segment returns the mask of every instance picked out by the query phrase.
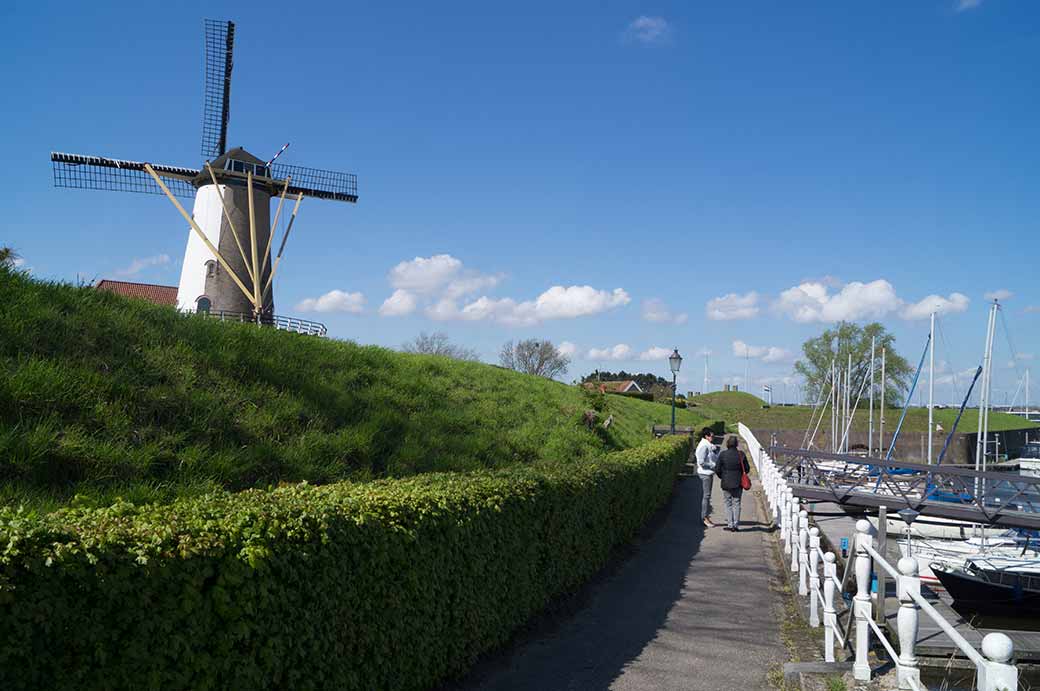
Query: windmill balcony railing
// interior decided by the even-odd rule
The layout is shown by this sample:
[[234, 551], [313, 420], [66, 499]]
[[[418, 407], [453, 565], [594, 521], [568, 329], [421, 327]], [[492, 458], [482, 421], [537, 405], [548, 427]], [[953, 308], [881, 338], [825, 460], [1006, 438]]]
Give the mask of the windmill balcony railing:
[[[785, 561], [789, 559], [791, 576], [797, 581], [799, 596], [809, 598], [809, 622], [812, 627], [824, 626], [824, 655], [827, 662], [835, 662], [835, 644], [854, 651], [853, 675], [857, 681], [870, 681], [872, 674], [869, 657], [872, 635], [888, 654], [896, 668], [899, 690], [920, 691], [926, 688], [921, 681], [919, 661], [915, 653], [921, 612], [932, 619], [976, 668], [978, 691], [1013, 691], [1018, 688], [1018, 669], [1015, 664], [1013, 642], [1006, 634], [995, 632], [987, 634], [981, 642], [981, 652], [966, 640], [922, 595], [917, 562], [911, 558], [901, 558], [895, 567], [875, 549], [871, 524], [865, 520], [857, 521], [852, 554], [846, 566], [845, 579], [838, 580], [835, 553], [822, 551], [819, 527], [810, 526], [809, 514], [802, 507], [782, 467], [774, 461], [746, 426], [739, 423], [739, 434], [746, 442], [763, 489], [768, 511], [779, 530]], [[896, 617], [897, 647], [881, 627], [874, 622], [871, 589], [873, 574], [880, 569], [895, 580], [900, 605]], [[836, 593], [843, 594], [850, 575], [855, 584], [851, 607], [840, 613], [835, 608]], [[846, 626], [841, 625], [841, 614], [846, 614]], [[821, 605], [823, 609], [822, 622], [819, 610]]]
[[257, 318], [253, 314], [240, 312], [220, 311], [213, 310], [197, 312], [198, 315], [221, 321], [227, 321], [243, 323], [254, 323], [264, 326], [271, 326], [279, 330], [323, 337], [327, 335], [327, 326], [321, 323], [297, 318], [278, 315], [265, 314]]

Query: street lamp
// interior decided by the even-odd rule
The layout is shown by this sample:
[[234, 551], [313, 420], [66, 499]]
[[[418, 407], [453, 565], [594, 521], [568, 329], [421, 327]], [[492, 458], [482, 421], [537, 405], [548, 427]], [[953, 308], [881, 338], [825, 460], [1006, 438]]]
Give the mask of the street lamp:
[[677, 374], [680, 369], [682, 358], [676, 347], [669, 358], [669, 363], [673, 376], [672, 408], [671, 423], [671, 434], [675, 435], [675, 405], [677, 382]]

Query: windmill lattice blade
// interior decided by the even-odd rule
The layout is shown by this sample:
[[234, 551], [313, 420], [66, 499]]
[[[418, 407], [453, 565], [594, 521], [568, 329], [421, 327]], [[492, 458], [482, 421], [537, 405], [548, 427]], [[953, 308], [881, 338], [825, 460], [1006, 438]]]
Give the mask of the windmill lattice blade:
[[225, 153], [229, 115], [231, 74], [233, 66], [234, 23], [230, 21], [207, 20], [204, 23], [204, 103], [201, 154], [210, 161]]
[[[51, 156], [55, 187], [164, 194], [144, 169], [144, 163], [106, 158], [54, 152]], [[193, 199], [196, 191], [191, 181], [200, 171], [176, 166], [152, 165], [157, 174], [165, 178], [170, 191], [178, 197]]]
[[290, 165], [276, 164], [272, 165], [272, 173], [274, 178], [284, 180], [291, 175], [291, 183], [288, 188], [288, 194], [299, 194], [322, 199], [355, 203], [357, 199], [357, 178], [355, 174]]

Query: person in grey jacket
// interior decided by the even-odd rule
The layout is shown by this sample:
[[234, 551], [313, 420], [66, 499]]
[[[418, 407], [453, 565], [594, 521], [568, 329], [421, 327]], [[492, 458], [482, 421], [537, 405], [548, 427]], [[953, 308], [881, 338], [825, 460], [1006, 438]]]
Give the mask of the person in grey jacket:
[[700, 434], [700, 439], [693, 452], [698, 476], [702, 484], [701, 520], [705, 527], [715, 527], [711, 519], [711, 506], [710, 502], [713, 482], [716, 470], [715, 463], [719, 448], [713, 442], [713, 431], [709, 428], [703, 428]]
[[735, 435], [727, 437], [726, 444], [726, 449], [719, 454], [715, 467], [715, 473], [720, 479], [720, 486], [723, 491], [727, 520], [727, 530], [735, 532], [739, 530], [742, 490], [742, 475], [751, 471], [746, 455], [738, 449], [738, 439]]

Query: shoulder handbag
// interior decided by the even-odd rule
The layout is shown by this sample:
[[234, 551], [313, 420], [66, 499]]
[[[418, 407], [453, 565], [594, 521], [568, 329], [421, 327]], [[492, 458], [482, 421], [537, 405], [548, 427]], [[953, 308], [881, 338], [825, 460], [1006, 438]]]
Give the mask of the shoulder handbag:
[[751, 490], [751, 480], [746, 470], [747, 459], [745, 454], [741, 451], [740, 456], [741, 482], [741, 488], [744, 490]]

